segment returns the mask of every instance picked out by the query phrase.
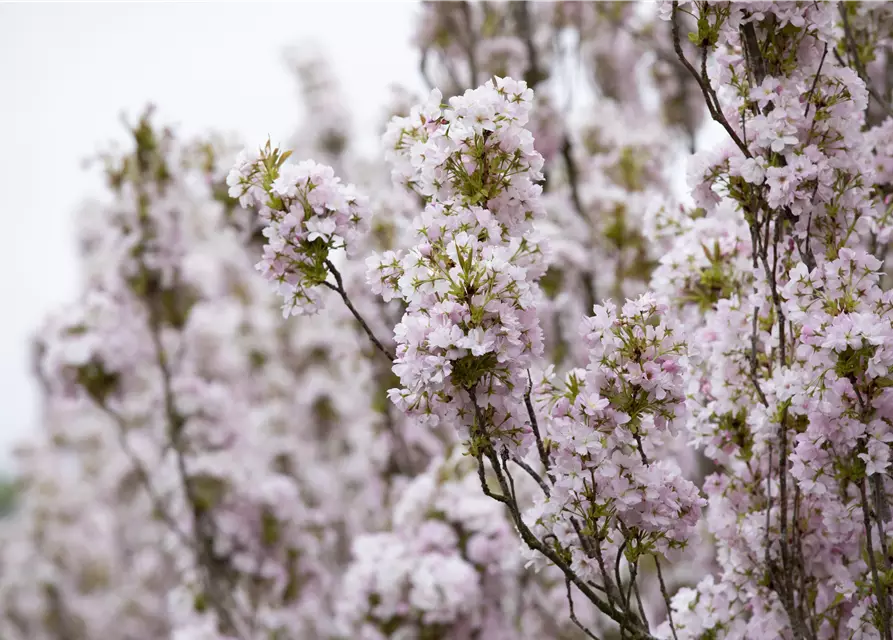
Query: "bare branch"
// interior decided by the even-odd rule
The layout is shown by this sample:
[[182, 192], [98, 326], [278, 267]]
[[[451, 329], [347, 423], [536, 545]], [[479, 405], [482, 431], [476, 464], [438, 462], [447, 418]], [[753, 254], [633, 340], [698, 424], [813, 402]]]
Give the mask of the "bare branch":
[[378, 350], [380, 351], [392, 361], [396, 359], [394, 354], [385, 348], [351, 302], [344, 288], [342, 277], [340, 273], [331, 261], [327, 260], [325, 262], [326, 266], [335, 279], [336, 284], [334, 285], [327, 281], [321, 283], [338, 293], [349, 310]]
[[678, 2], [673, 1], [672, 14], [672, 33], [674, 48], [679, 59], [691, 75], [695, 78], [703, 93], [711, 117], [723, 127], [745, 156], [751, 158], [752, 154], [728, 122], [721, 110], [715, 91], [710, 84], [705, 72], [707, 49], [706, 45], [702, 46], [702, 65], [703, 75], [696, 70], [688, 60], [682, 49], [680, 40], [678, 15]]
[[574, 605], [571, 588], [571, 581], [567, 578], [565, 578], [567, 597], [570, 613], [570, 618], [575, 625], [588, 637], [594, 640], [599, 640], [599, 638], [595, 635], [578, 620], [575, 613]]

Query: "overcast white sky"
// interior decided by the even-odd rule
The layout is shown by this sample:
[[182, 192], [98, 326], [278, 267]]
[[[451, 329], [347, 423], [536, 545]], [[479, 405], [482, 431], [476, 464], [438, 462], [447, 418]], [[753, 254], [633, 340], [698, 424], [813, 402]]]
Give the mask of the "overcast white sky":
[[[416, 7], [412, 2], [328, 3], [173, 4], [158, 2], [138, 4], [0, 4], [0, 279], [0, 467], [5, 465], [10, 444], [35, 427], [38, 417], [37, 391], [30, 372], [30, 336], [47, 313], [78, 294], [78, 275], [74, 252], [75, 213], [79, 202], [103, 189], [99, 175], [82, 169], [82, 160], [108, 145], [108, 141], [127, 138], [118, 116], [123, 111], [133, 119], [150, 100], [158, 106], [159, 119], [188, 134], [216, 130], [235, 133], [245, 143], [255, 144], [271, 135], [274, 141], [289, 137], [299, 120], [296, 86], [282, 61], [285, 48], [313, 40], [328, 54], [352, 108], [357, 130], [373, 130], [391, 83], [416, 84], [417, 58], [409, 43]], [[239, 87], [239, 79], [252, 79]], [[373, 108], [359, 110], [360, 103]]]

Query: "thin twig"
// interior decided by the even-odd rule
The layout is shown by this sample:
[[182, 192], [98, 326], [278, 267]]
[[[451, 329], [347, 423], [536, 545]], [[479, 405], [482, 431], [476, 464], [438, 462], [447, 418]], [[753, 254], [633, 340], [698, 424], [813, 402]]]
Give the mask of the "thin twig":
[[[663, 577], [659, 559], [655, 554], [653, 557], [656, 567], [661, 591], [667, 610], [668, 620], [674, 640], [678, 640], [675, 626], [672, 615], [672, 607], [668, 591]], [[650, 462], [644, 450], [644, 447], [639, 433], [635, 433], [634, 438], [643, 464], [649, 465]]]
[[465, 33], [468, 38], [465, 47], [468, 58], [470, 78], [472, 88], [478, 85], [478, 67], [475, 48], [478, 40], [478, 35], [474, 28], [470, 4], [466, 1], [462, 1], [460, 5], [465, 21]]
[[757, 335], [759, 306], [755, 306], [753, 313], [752, 324], [750, 364], [751, 366], [750, 377], [762, 405], [768, 407], [768, 401], [761, 387], [758, 377], [757, 342], [758, 338]]
[[668, 621], [671, 629], [674, 640], [678, 640], [677, 634], [672, 614], [672, 609], [670, 597], [662, 574], [661, 564], [656, 555], [654, 559], [661, 591], [667, 610]]
[[574, 210], [582, 219], [588, 221], [579, 193], [578, 180], [578, 169], [572, 153], [572, 145], [569, 136], [565, 135], [563, 139], [561, 151], [566, 167], [567, 174], [571, 195], [571, 199]]
[[637, 606], [639, 612], [643, 620], [647, 622], [647, 618], [638, 584], [637, 580], [633, 580], [632, 583], [634, 595], [636, 596]]
[[[598, 596], [590, 585], [584, 580], [553, 550], [536, 537], [524, 521], [517, 503], [511, 496], [512, 492], [507, 479], [501, 467], [498, 456], [489, 441], [482, 451], [476, 453], [478, 464], [478, 474], [484, 494], [506, 505], [510, 515], [524, 543], [533, 550], [538, 552], [549, 560], [604, 614], [622, 626], [627, 626], [635, 639], [652, 640], [652, 636], [625, 613], [617, 610]], [[475, 419], [472, 429], [473, 436], [483, 435], [485, 421], [473, 388], [466, 389], [475, 411]], [[483, 460], [484, 456], [488, 459], [501, 490], [501, 494], [493, 493], [487, 484]]]
[[571, 582], [567, 577], [565, 579], [567, 594], [567, 599], [569, 604], [570, 616], [571, 621], [588, 637], [594, 640], [598, 640], [600, 639], [596, 636], [577, 619], [575, 612], [571, 588]]
[[385, 348], [359, 313], [351, 302], [344, 288], [341, 274], [328, 259], [325, 263], [329, 271], [335, 278], [336, 284], [334, 285], [327, 281], [321, 283], [339, 294], [348, 309], [361, 326], [375, 346], [391, 361], [396, 360], [395, 355]]
[[528, 369], [528, 388], [525, 394], [524, 399], [532, 430], [534, 434], [541, 463], [550, 479], [554, 484], [554, 479], [549, 472], [550, 472], [551, 461], [546, 451], [542, 437], [538, 426], [538, 422], [531, 399], [532, 387], [532, 378]]
[[[173, 377], [161, 336], [163, 320], [157, 301], [148, 290], [139, 300], [147, 312], [148, 327], [156, 365], [161, 378], [162, 401], [168, 436], [173, 450], [180, 482], [192, 514], [193, 528], [196, 535], [194, 550], [196, 563], [202, 570], [205, 594], [225, 630], [245, 639], [250, 635], [244, 628], [246, 623], [237, 604], [227, 592], [221, 589], [221, 583], [230, 582], [228, 574], [221, 567], [215, 554], [213, 541], [215, 525], [209, 514], [203, 511], [187, 469], [182, 438], [186, 421], [176, 408], [172, 381]], [[137, 196], [138, 218], [142, 235], [136, 256], [140, 274], [149, 282], [152, 274], [145, 260], [143, 242], [150, 236], [149, 217], [149, 198], [140, 181], [137, 185]]]
[[126, 436], [126, 422], [122, 416], [112, 409], [104, 402], [97, 402], [100, 409], [116, 422], [120, 446], [128, 457], [149, 496], [155, 510], [162, 519], [185, 545], [194, 549], [195, 542], [179, 525], [167, 511], [159, 494], [151, 481], [151, 477], [136, 452], [131, 448]]
[[508, 459], [528, 473], [538, 484], [547, 497], [551, 496], [551, 492], [549, 487], [540, 475], [525, 462], [516, 456], [510, 456]]
[[885, 588], [879, 577], [873, 544], [869, 510], [866, 492], [866, 483], [863, 476], [859, 485], [864, 528], [866, 535], [866, 549], [879, 608], [880, 608], [883, 637], [888, 640], [891, 636], [890, 615], [888, 608], [889, 604]]
[[530, 14], [530, 2], [526, 0], [512, 3], [520, 37], [527, 51], [528, 65], [524, 78], [530, 88], [535, 88], [537, 84], [546, 77], [540, 69], [538, 52], [534, 42]]
[[[723, 127], [745, 156], [751, 158], [752, 154], [728, 122], [721, 110], [715, 93], [705, 73], [703, 77], [690, 63], [682, 50], [679, 31], [678, 10], [678, 2], [674, 1], [672, 11], [672, 33], [674, 48], [679, 59], [692, 76], [696, 80], [702, 91], [711, 117]], [[707, 48], [705, 44], [702, 48], [702, 70], [706, 65], [706, 58]]]
[[[577, 215], [591, 228], [592, 223], [586, 213], [579, 192], [579, 172], [574, 158], [572, 145], [569, 135], [565, 134], [563, 140], [561, 151], [566, 167], [568, 184], [573, 208]], [[593, 273], [589, 270], [583, 270], [581, 274], [586, 296], [586, 309], [590, 311], [597, 301], [596, 293], [592, 283]]]
[[865, 84], [869, 94], [888, 115], [893, 115], [893, 109], [890, 105], [879, 93], [874, 87], [870, 80], [868, 73], [858, 52], [858, 46], [849, 23], [846, 5], [842, 3], [839, 6], [839, 12], [841, 16], [847, 48], [847, 51], [852, 54], [854, 63], [858, 74]]
[[816, 88], [828, 50], [828, 44], [825, 43], [819, 66], [814, 78], [812, 85], [806, 97], [806, 106], [804, 116], [808, 117], [811, 104], [811, 100]]

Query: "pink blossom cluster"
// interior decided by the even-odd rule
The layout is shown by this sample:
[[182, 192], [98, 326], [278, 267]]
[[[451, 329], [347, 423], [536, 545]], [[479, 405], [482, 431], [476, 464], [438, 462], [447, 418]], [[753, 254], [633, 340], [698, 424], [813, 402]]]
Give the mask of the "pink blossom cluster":
[[481, 636], [509, 639], [516, 636], [512, 628], [520, 601], [513, 601], [524, 589], [515, 533], [497, 504], [481, 494], [472, 466], [458, 457], [453, 460], [434, 460], [428, 469], [407, 485], [394, 509], [392, 530], [359, 536], [353, 543], [353, 559], [342, 578], [339, 618], [345, 637], [375, 640], [386, 638], [414, 638], [434, 634], [460, 639]]
[[[703, 579], [694, 590], [684, 589], [674, 598], [674, 628], [665, 623], [660, 632], [685, 637], [889, 638], [891, 605], [883, 576], [888, 569], [889, 488], [886, 479], [891, 433], [885, 380], [891, 363], [887, 351], [891, 327], [878, 250], [888, 234], [883, 171], [884, 127], [865, 128], [869, 91], [862, 69], [846, 66], [832, 50], [841, 42], [852, 60], [850, 11], [830, 3], [744, 3], [729, 5], [666, 3], [664, 12], [675, 22], [685, 10], [699, 18], [696, 37], [717, 61], [701, 79], [712, 103], [712, 116], [728, 133], [724, 145], [696, 156], [687, 175], [698, 210], [677, 220], [674, 245], [653, 280], [660, 293], [675, 299], [702, 357], [689, 368], [690, 434], [719, 469], [705, 479], [709, 529], [716, 539], [719, 574]], [[704, 247], [703, 256], [679, 259], [695, 252], [696, 241]]]
[[[558, 544], [570, 549], [573, 567], [587, 579], [613, 584], [614, 576], [606, 573], [624, 553], [630, 562], [643, 555], [658, 553], [668, 555], [687, 544], [706, 502], [671, 460], [659, 458], [669, 436], [684, 423], [686, 415], [683, 373], [688, 351], [666, 309], [648, 294], [634, 301], [628, 301], [619, 312], [612, 303], [595, 307], [595, 315], [585, 320], [581, 329], [591, 353], [588, 368], [569, 371], [562, 382], [546, 378], [538, 389], [549, 416], [547, 438], [551, 472], [556, 477], [550, 494], [540, 499], [527, 518], [537, 523], [535, 530], [554, 536]], [[529, 553], [529, 558], [541, 565], [542, 560]]]
[[451, 100], [449, 108], [440, 107], [440, 92], [434, 91], [424, 107], [391, 122], [385, 138], [393, 145], [394, 178], [416, 190], [428, 201], [424, 210], [413, 222], [416, 246], [408, 251], [387, 253], [367, 259], [369, 283], [387, 299], [399, 297], [408, 309], [395, 330], [398, 354], [393, 368], [403, 386], [390, 392], [399, 408], [430, 425], [453, 424], [466, 436], [475, 420], [480, 434], [516, 448], [530, 443], [522, 399], [526, 383], [526, 370], [542, 352], [542, 337], [536, 314], [537, 293], [534, 284], [543, 271], [542, 249], [530, 224], [542, 214], [538, 180], [543, 159], [533, 148], [532, 135], [525, 129], [533, 93], [523, 83], [500, 77]]
[[256, 208], [267, 225], [262, 233], [267, 239], [262, 260], [256, 266], [284, 299], [283, 312], [285, 316], [316, 313], [320, 306], [319, 285], [324, 282], [329, 272], [326, 263], [332, 250], [344, 248], [350, 253], [356, 236], [368, 225], [368, 201], [358, 194], [353, 185], [343, 185], [331, 168], [308, 160], [297, 164], [285, 162], [289, 156], [268, 146], [252, 156], [243, 151], [227, 178], [230, 196], [239, 199], [242, 206]]

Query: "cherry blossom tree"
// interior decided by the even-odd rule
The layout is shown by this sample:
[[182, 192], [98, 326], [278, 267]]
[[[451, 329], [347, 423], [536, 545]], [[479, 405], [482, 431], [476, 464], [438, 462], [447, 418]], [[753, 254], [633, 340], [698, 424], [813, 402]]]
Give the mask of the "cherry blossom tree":
[[[428, 96], [396, 95], [382, 134], [382, 163], [357, 155], [337, 84], [319, 61], [294, 60], [309, 111], [320, 114], [283, 149], [269, 141], [238, 153], [221, 141], [181, 141], [147, 114], [132, 127], [132, 149], [105, 158], [110, 199], [84, 207], [80, 237], [86, 280], [82, 298], [48, 321], [38, 340], [37, 372], [45, 391], [43, 429], [20, 449], [19, 507], [1, 525], [0, 631], [3, 638], [343, 639], [690, 638], [893, 639], [890, 448], [893, 437], [893, 300], [887, 270], [893, 171], [889, 9], [885, 3], [705, 2], [659, 3], [433, 3], [423, 5], [415, 38]], [[715, 143], [698, 144], [706, 121], [718, 132]]]

